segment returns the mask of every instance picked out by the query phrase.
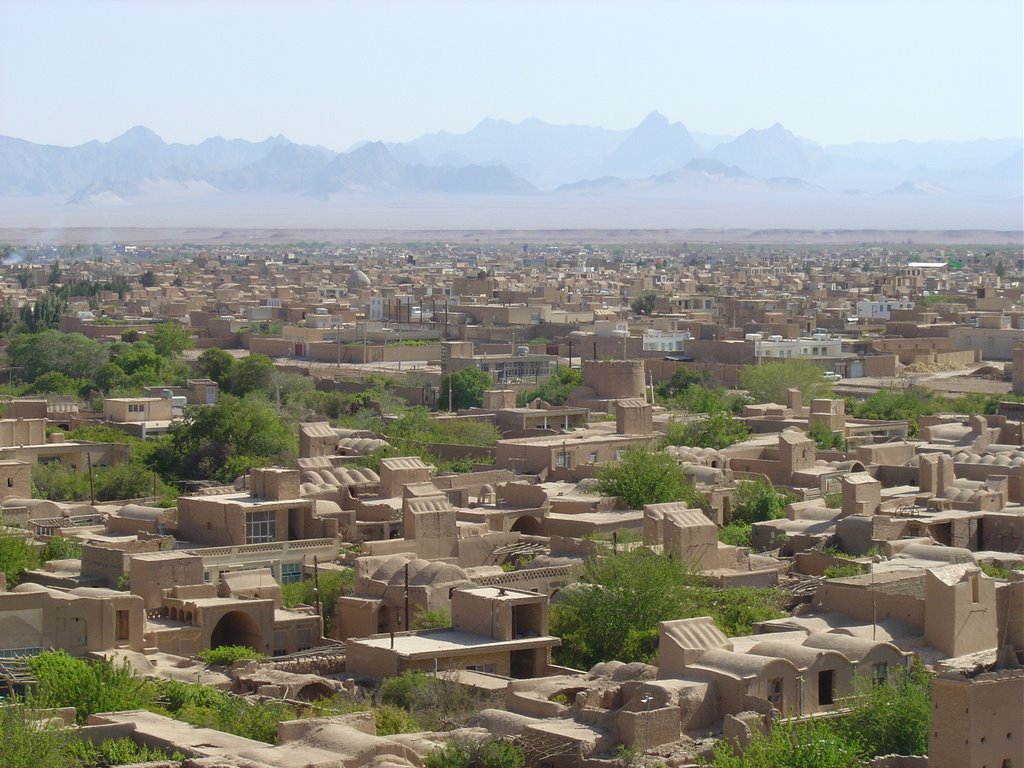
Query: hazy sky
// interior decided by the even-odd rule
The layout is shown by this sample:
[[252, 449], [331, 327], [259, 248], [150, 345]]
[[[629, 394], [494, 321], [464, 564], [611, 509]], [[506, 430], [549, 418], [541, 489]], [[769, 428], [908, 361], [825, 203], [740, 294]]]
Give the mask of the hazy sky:
[[258, 139], [281, 133], [296, 141], [343, 149], [364, 138], [400, 142], [434, 130], [466, 131], [486, 116], [516, 121], [533, 116], [551, 122], [627, 128], [655, 109], [697, 131], [731, 134], [780, 122], [796, 133], [824, 144], [861, 141], [993, 138], [1024, 134], [1024, 4], [1019, 0], [717, 0], [668, 2], [469, 1], [369, 2], [162, 0], [0, 0], [0, 134], [65, 145], [112, 138], [137, 123], [150, 127], [169, 141], [193, 143], [213, 135]]

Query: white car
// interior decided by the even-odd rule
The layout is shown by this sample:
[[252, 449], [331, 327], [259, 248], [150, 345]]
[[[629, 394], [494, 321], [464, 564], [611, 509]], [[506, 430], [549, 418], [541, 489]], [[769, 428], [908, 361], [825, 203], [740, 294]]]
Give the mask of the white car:
[[836, 382], [842, 379], [842, 377], [840, 374], [833, 372], [827, 372], [822, 375], [825, 379], [831, 382]]

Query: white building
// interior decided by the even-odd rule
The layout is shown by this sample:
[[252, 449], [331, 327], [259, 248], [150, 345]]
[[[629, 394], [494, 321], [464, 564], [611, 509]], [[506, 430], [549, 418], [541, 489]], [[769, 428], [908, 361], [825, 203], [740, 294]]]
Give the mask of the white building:
[[890, 320], [892, 310], [904, 310], [913, 309], [916, 304], [912, 301], [897, 299], [883, 298], [879, 300], [862, 299], [856, 303], [856, 317], [861, 318]]
[[689, 331], [665, 331], [649, 329], [644, 332], [643, 339], [643, 351], [672, 352], [684, 352], [685, 342], [693, 337]]
[[781, 336], [775, 335], [765, 338], [759, 333], [746, 335], [746, 340], [755, 343], [755, 354], [758, 359], [804, 358], [816, 359], [840, 357], [842, 350], [842, 343], [840, 339], [832, 337], [828, 334], [814, 334], [811, 338], [791, 339], [785, 339]]

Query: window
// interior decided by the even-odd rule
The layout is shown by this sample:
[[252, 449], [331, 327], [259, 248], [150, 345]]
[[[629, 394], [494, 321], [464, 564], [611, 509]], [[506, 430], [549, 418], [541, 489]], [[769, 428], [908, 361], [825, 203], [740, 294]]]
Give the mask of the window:
[[496, 671], [496, 667], [494, 663], [488, 664], [470, 665], [466, 667], [467, 671], [474, 671], [483, 673], [494, 674]]
[[302, 564], [297, 562], [295, 563], [282, 563], [281, 568], [281, 583], [284, 584], [300, 581], [302, 576]]
[[558, 467], [563, 468], [568, 466], [568, 454], [563, 450], [561, 450], [556, 453], [555, 462], [555, 466]]
[[768, 694], [768, 701], [777, 709], [781, 711], [783, 700], [783, 678], [774, 678], [769, 681]]
[[873, 684], [878, 685], [886, 682], [887, 678], [887, 662], [873, 663], [872, 672], [872, 680]]
[[276, 539], [276, 520], [274, 511], [247, 512], [245, 526], [245, 544], [273, 543]]
[[128, 403], [128, 413], [145, 413], [145, 404], [141, 403]]
[[595, 450], [595, 452], [591, 452], [590, 457], [590, 463], [595, 465], [598, 461], [598, 454]]

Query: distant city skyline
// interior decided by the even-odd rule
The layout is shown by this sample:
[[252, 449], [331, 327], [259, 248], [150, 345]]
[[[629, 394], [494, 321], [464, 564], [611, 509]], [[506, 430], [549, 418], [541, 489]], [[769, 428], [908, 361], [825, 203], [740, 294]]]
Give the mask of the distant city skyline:
[[213, 135], [258, 140], [280, 133], [297, 142], [344, 150], [363, 140], [408, 141], [430, 131], [466, 132], [486, 117], [516, 122], [533, 117], [552, 123], [629, 129], [654, 109], [698, 132], [733, 135], [779, 122], [798, 135], [823, 144], [1017, 137], [1024, 133], [1024, 5], [1017, 0], [974, 2], [811, 2], [804, 0], [701, 2], [368, 2], [169, 2], [0, 0], [0, 134], [61, 146], [109, 140], [135, 125], [145, 125], [169, 142], [196, 143]]

